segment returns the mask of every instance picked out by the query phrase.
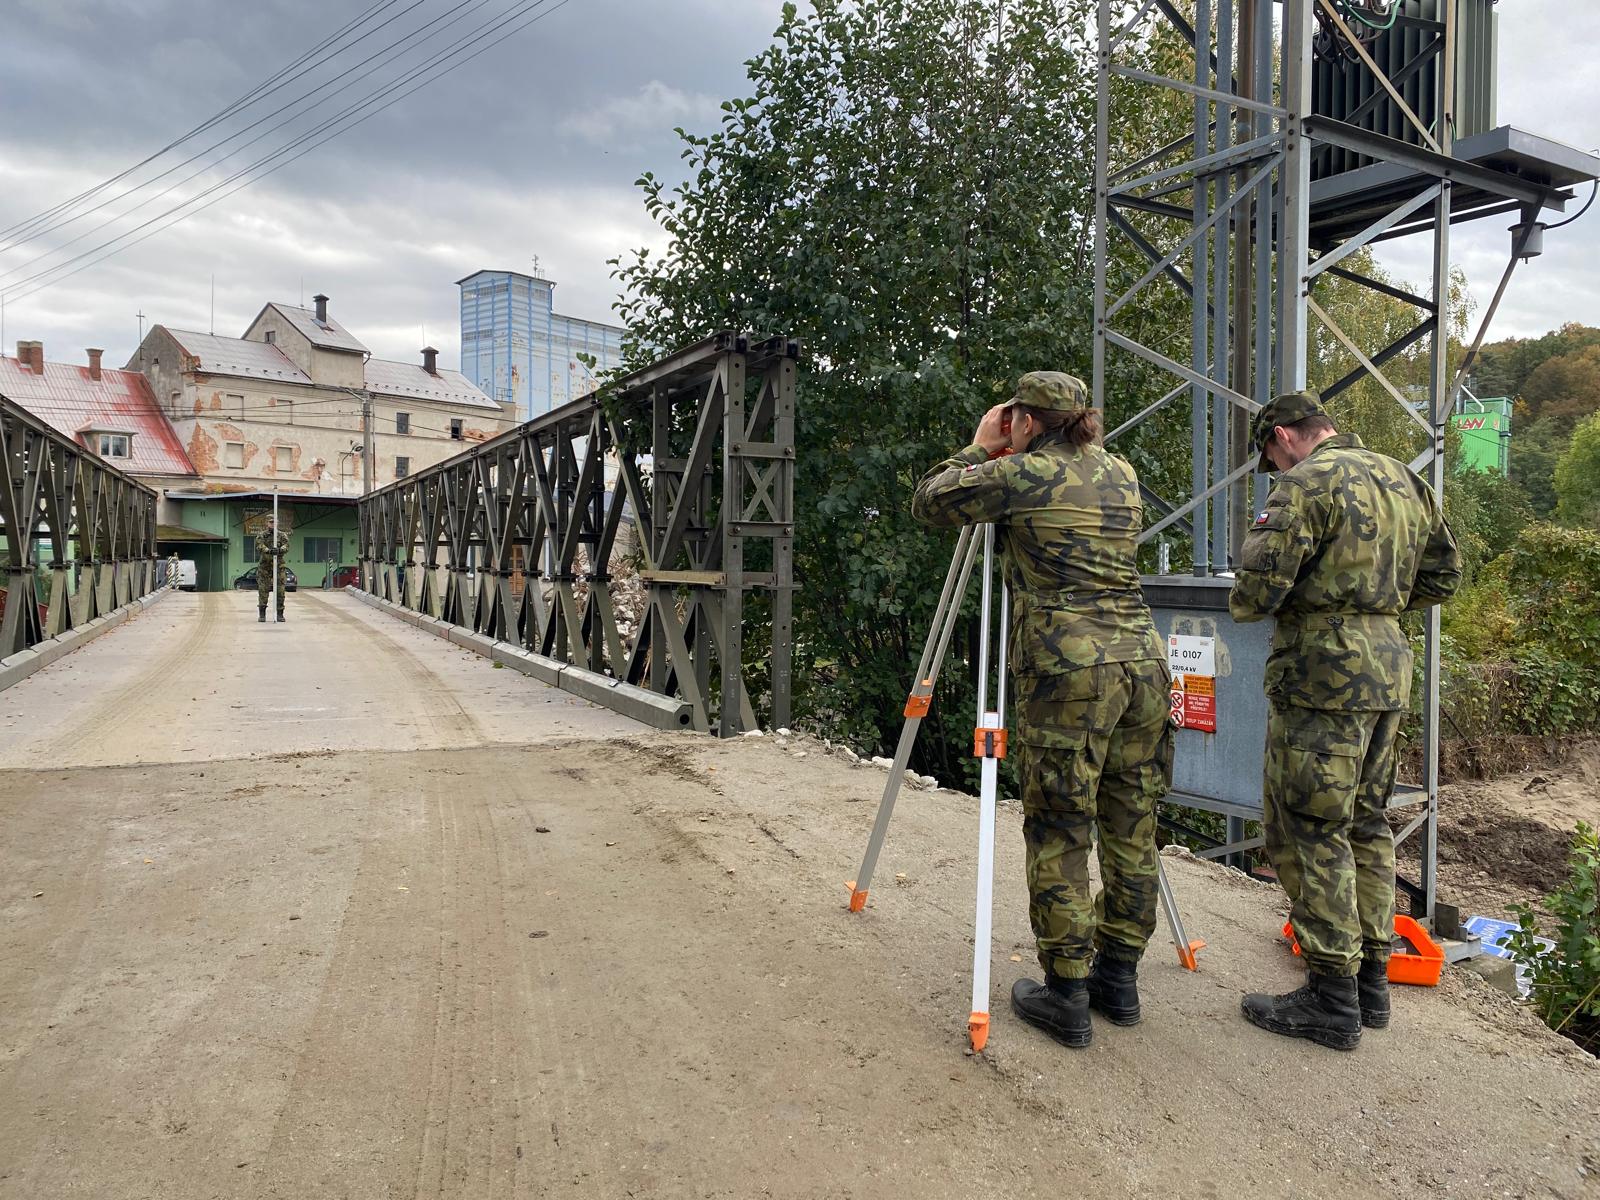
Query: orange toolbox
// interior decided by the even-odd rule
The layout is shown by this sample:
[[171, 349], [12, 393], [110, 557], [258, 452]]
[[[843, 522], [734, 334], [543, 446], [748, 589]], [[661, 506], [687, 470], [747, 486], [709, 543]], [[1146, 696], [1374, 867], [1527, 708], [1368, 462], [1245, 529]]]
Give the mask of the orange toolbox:
[[[1414, 918], [1398, 914], [1394, 920], [1395, 936], [1388, 968], [1388, 978], [1392, 983], [1425, 986], [1438, 986], [1445, 962], [1444, 951]], [[1286, 922], [1281, 932], [1288, 938], [1292, 952], [1297, 956], [1302, 953], [1293, 931], [1292, 923]]]

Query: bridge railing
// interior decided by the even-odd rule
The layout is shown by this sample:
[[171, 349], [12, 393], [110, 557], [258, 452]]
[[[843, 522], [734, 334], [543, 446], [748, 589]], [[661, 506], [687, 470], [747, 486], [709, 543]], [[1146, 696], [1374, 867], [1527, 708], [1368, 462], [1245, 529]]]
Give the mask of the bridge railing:
[[156, 589], [157, 494], [0, 394], [0, 545], [4, 551], [4, 611], [0, 618], [0, 659], [78, 627]]
[[[602, 389], [364, 497], [359, 506], [362, 587], [382, 599], [604, 678], [688, 703], [695, 728], [728, 736], [758, 726], [758, 707], [773, 728], [789, 721], [792, 648], [795, 384], [799, 347], [793, 339], [723, 332], [676, 352]], [[625, 636], [618, 620], [611, 568], [620, 530], [631, 524], [634, 559], [646, 602], [638, 627]]]

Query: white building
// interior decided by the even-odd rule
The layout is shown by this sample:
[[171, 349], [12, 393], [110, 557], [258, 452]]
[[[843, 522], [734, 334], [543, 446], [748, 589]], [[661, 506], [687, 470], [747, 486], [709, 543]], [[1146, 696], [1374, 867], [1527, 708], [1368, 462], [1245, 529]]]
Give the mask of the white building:
[[457, 371], [438, 368], [434, 349], [426, 348], [415, 363], [378, 359], [327, 312], [328, 297], [317, 295], [314, 310], [269, 302], [239, 339], [154, 326], [127, 367], [146, 377], [199, 475], [216, 491], [274, 490], [349, 495], [363, 491], [363, 403], [371, 398], [375, 487], [461, 452], [464, 442], [484, 440], [515, 424], [510, 407], [498, 404]]

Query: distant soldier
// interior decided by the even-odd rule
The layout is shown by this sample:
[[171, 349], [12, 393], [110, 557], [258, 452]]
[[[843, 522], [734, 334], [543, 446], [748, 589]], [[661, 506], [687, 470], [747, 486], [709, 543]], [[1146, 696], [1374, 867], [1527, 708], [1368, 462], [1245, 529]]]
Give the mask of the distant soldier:
[[286, 571], [286, 559], [289, 541], [288, 534], [276, 530], [275, 519], [269, 516], [265, 531], [255, 538], [255, 547], [258, 558], [257, 575], [259, 621], [265, 622], [269, 591], [273, 589], [274, 574], [276, 579], [276, 621], [284, 622]]
[[[1141, 1019], [1135, 971], [1154, 928], [1158, 895], [1155, 804], [1170, 790], [1173, 746], [1165, 649], [1142, 597], [1136, 563], [1136, 540], [1143, 523], [1136, 472], [1100, 445], [1100, 414], [1089, 406], [1082, 381], [1060, 372], [1024, 374], [1011, 401], [986, 413], [970, 446], [935, 467], [920, 483], [911, 508], [917, 520], [940, 527], [992, 522], [998, 530], [1013, 607], [1009, 660], [1015, 678], [1017, 759], [1023, 804], [1030, 914], [1045, 982], [1021, 979], [1011, 994], [1016, 1013], [1070, 1047], [1090, 1044], [1090, 1006], [1118, 1025], [1132, 1025]], [[1086, 856], [1097, 831], [1103, 893], [1091, 898]]]
[[1458, 550], [1431, 489], [1401, 462], [1365, 449], [1357, 435], [1338, 433], [1314, 391], [1280, 395], [1258, 413], [1251, 428], [1261, 470], [1280, 474], [1245, 538], [1229, 605], [1236, 621], [1277, 618], [1264, 684], [1269, 703], [1263, 803], [1266, 849], [1292, 905], [1291, 921], [1310, 975], [1306, 986], [1282, 996], [1246, 995], [1244, 1017], [1264, 1029], [1346, 1051], [1359, 1045], [1362, 1026], [1385, 1028], [1390, 1016], [1387, 972], [1394, 918], [1394, 847], [1385, 812], [1394, 787], [1398, 735], [1410, 702], [1412, 655], [1398, 614], [1443, 602], [1461, 581]]

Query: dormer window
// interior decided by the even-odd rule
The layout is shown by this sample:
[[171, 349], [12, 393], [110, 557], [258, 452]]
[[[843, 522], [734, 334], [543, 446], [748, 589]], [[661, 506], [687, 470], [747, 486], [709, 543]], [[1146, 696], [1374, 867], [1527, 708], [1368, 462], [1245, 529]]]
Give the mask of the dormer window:
[[130, 445], [131, 439], [129, 435], [120, 433], [102, 433], [98, 435], [99, 445], [98, 451], [101, 457], [112, 458], [130, 458]]
[[269, 329], [264, 332], [264, 341], [268, 344], [275, 344], [276, 336], [276, 331]]

